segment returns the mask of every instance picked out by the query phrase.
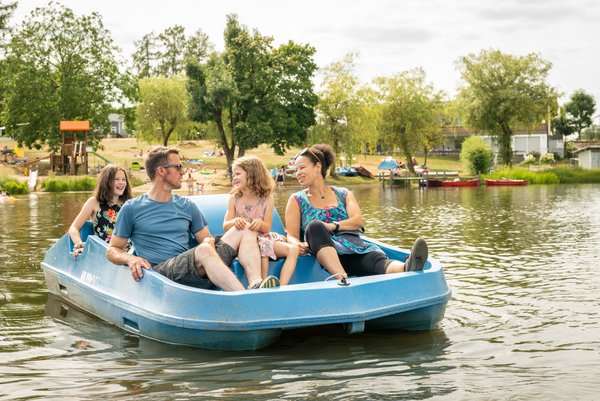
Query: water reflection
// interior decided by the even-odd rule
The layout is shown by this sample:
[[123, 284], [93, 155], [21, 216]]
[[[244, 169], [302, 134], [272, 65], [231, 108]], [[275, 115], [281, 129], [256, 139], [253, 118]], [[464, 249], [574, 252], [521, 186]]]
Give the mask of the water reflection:
[[[48, 296], [39, 264], [47, 247], [64, 233], [89, 194], [44, 194], [20, 197], [14, 205], [0, 206], [0, 384], [4, 393], [14, 398], [104, 398], [116, 396], [127, 399], [187, 398], [266, 399], [535, 399], [558, 398], [593, 399], [600, 388], [595, 377], [600, 367], [600, 299], [596, 296], [600, 281], [597, 271], [600, 260], [600, 187], [596, 185], [532, 186], [521, 188], [478, 188], [410, 190], [368, 187], [354, 189], [367, 223], [367, 234], [407, 249], [418, 235], [428, 239], [431, 254], [440, 259], [454, 292], [441, 327], [426, 333], [374, 333], [349, 336], [331, 327], [326, 332], [286, 331], [275, 345], [259, 352], [241, 353], [214, 352], [167, 345], [129, 335]], [[282, 216], [290, 191], [276, 195], [276, 205]]]

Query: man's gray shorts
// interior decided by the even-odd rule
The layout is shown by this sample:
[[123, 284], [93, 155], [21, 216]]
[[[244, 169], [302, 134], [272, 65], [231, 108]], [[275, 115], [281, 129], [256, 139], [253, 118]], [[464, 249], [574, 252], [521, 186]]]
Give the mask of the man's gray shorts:
[[[194, 264], [194, 256], [195, 248], [192, 248], [170, 259], [160, 263], [153, 267], [155, 271], [178, 283], [204, 289], [209, 289], [215, 286], [207, 277], [200, 277], [197, 273]], [[216, 252], [225, 265], [229, 266], [237, 255], [236, 251], [229, 245], [218, 238], [215, 242]]]

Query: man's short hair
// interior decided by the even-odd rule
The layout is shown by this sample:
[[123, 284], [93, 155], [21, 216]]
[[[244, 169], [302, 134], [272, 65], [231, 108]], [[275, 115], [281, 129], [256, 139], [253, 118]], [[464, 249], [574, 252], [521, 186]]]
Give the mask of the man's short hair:
[[150, 151], [146, 159], [145, 164], [146, 172], [151, 181], [153, 181], [156, 175], [156, 171], [158, 167], [164, 164], [168, 163], [168, 158], [169, 154], [179, 154], [179, 149], [162, 146], [157, 146]]

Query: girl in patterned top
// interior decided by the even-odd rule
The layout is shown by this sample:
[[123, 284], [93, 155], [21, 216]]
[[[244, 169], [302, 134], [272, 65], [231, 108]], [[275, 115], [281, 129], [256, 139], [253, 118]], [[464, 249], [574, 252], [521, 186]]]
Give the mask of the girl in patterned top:
[[223, 225], [224, 230], [227, 231], [233, 227], [239, 230], [247, 228], [256, 232], [261, 253], [261, 274], [264, 281], [268, 279], [268, 262], [269, 258], [274, 260], [285, 256], [286, 260], [282, 267], [280, 277], [280, 284], [285, 286], [289, 283], [294, 272], [299, 252], [299, 247], [286, 243], [286, 237], [280, 234], [271, 231], [274, 202], [273, 192], [274, 184], [268, 170], [261, 160], [254, 156], [245, 156], [234, 161], [232, 168], [232, 189]]
[[94, 234], [106, 242], [110, 241], [116, 221], [117, 215], [125, 201], [132, 198], [132, 194], [127, 175], [124, 169], [116, 165], [108, 164], [100, 171], [94, 191], [93, 196], [88, 199], [71, 225], [68, 231], [71, 238], [74, 244], [73, 257], [76, 258], [78, 254], [82, 253], [85, 245], [81, 240], [80, 231], [86, 220], [90, 219], [92, 221]]
[[296, 244], [300, 249], [300, 254], [305, 255], [310, 251], [327, 271], [339, 278], [346, 278], [349, 274], [359, 276], [422, 270], [426, 262], [428, 254], [427, 245], [423, 239], [417, 239], [410, 255], [405, 263], [390, 259], [377, 245], [364, 241], [361, 236], [363, 221], [360, 209], [354, 195], [346, 189], [329, 186], [325, 181], [326, 173], [336, 157], [329, 145], [319, 144], [303, 150], [295, 157], [296, 175], [299, 182], [305, 189], [294, 194], [288, 200], [285, 217], [288, 243]]

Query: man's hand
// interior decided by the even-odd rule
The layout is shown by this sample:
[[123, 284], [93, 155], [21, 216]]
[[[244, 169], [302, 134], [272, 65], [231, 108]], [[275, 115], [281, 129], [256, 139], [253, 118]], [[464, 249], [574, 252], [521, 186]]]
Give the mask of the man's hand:
[[128, 262], [129, 267], [133, 278], [138, 283], [143, 276], [143, 268], [147, 269], [151, 269], [151, 264], [145, 259], [140, 257], [134, 256], [133, 259]]

